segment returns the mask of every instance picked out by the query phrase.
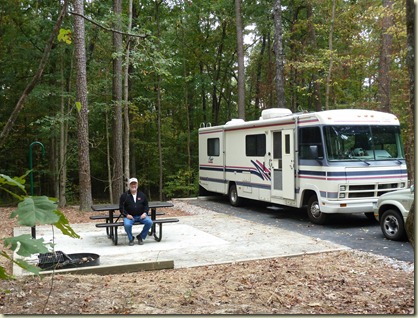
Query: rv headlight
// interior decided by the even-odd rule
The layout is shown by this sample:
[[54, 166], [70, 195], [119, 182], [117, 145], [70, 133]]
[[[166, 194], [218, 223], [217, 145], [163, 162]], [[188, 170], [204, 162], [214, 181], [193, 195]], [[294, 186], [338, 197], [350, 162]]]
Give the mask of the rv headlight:
[[346, 186], [344, 185], [340, 185], [340, 191], [346, 191]]
[[345, 198], [345, 193], [340, 193], [339, 196], [339, 198]]
[[405, 188], [405, 182], [402, 182], [401, 184], [401, 188]]

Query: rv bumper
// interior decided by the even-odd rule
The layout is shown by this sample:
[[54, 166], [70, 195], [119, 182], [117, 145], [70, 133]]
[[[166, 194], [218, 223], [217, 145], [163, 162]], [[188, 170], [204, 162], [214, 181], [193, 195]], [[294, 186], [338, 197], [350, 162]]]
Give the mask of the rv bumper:
[[321, 205], [320, 208], [321, 212], [326, 213], [366, 213], [373, 212], [373, 206], [374, 202], [377, 202], [377, 199], [373, 200], [363, 201], [321, 201]]

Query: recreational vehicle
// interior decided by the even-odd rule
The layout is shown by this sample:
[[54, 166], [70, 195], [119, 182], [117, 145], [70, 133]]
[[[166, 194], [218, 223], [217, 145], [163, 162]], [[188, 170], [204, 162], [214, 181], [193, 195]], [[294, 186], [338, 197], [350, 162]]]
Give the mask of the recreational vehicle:
[[230, 203], [234, 206], [240, 205], [245, 198], [267, 202], [277, 205], [299, 208], [306, 207], [309, 219], [316, 224], [324, 224], [330, 213], [365, 213], [367, 217], [373, 218], [373, 203], [384, 193], [406, 188], [408, 184], [406, 163], [401, 138], [399, 120], [395, 115], [371, 110], [345, 109], [310, 112], [293, 113], [288, 109], [273, 108], [264, 110], [259, 120], [249, 121], [234, 119], [223, 125], [199, 128], [199, 184], [201, 193], [217, 193], [228, 195]]

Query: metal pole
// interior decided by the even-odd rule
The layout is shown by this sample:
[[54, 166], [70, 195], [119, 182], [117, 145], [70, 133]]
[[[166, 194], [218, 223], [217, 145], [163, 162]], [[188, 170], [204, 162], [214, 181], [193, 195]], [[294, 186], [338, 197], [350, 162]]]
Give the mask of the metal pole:
[[[29, 147], [29, 160], [30, 178], [30, 195], [32, 196], [34, 195], [33, 188], [33, 174], [32, 167], [33, 169], [32, 152], [32, 148], [35, 144], [39, 144], [42, 148], [42, 155], [44, 156], [45, 153], [44, 146], [43, 144], [37, 141], [33, 142], [32, 142]], [[36, 226], [33, 226], [31, 229], [32, 238], [35, 239], [36, 239]]]

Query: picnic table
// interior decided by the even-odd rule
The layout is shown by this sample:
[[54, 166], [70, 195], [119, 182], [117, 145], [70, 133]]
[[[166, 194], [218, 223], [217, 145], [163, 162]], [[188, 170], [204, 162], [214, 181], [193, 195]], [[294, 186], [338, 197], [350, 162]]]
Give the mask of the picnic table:
[[[107, 237], [113, 240], [114, 245], [118, 245], [118, 227], [123, 226], [123, 215], [120, 213], [118, 204], [100, 204], [98, 205], [91, 205], [92, 210], [98, 212], [102, 212], [106, 211], [109, 213], [106, 215], [103, 214], [90, 216], [90, 219], [95, 220], [105, 220], [107, 223], [97, 223], [96, 227], [102, 228], [106, 228]], [[162, 238], [162, 225], [165, 223], [170, 223], [179, 222], [179, 219], [175, 218], [165, 218], [157, 219], [157, 215], [164, 215], [164, 212], [157, 211], [157, 209], [162, 208], [169, 208], [175, 206], [169, 202], [154, 201], [149, 202], [149, 206], [151, 213], [151, 220], [154, 222], [150, 230], [149, 235], [153, 235], [156, 241], [160, 242]], [[138, 225], [142, 223], [136, 222], [135, 221], [134, 225]], [[156, 227], [158, 224], [158, 231], [156, 231]], [[122, 218], [121, 222], [119, 220]]]

